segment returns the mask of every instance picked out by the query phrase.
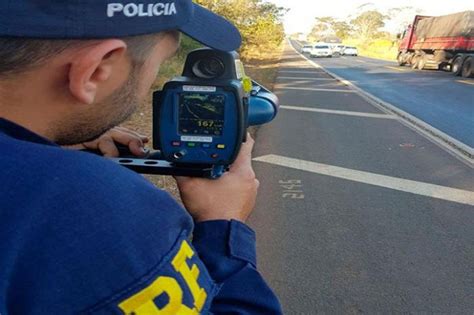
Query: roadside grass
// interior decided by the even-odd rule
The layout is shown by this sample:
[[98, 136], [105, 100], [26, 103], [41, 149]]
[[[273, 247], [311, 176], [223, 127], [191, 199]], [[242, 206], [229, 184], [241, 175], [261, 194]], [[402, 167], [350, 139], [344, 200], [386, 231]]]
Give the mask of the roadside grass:
[[[271, 51], [263, 52], [250, 52], [247, 58], [244, 59], [247, 75], [270, 89], [274, 86], [283, 49], [283, 44], [282, 46]], [[178, 54], [162, 66], [152, 87], [152, 91], [161, 89], [165, 83], [172, 78], [181, 74], [186, 56], [188, 52], [201, 46], [187, 38], [183, 38], [182, 44]], [[150, 137], [150, 147], [152, 142], [152, 95], [151, 92], [145, 103], [140, 105], [136, 113], [126, 122], [122, 126], [141, 133]], [[158, 187], [168, 192], [179, 200], [179, 192], [173, 178], [169, 176], [165, 176], [145, 175], [145, 177]], [[250, 132], [255, 139], [257, 134], [257, 128], [250, 128]]]
[[262, 84], [269, 89], [273, 90], [278, 71], [279, 65], [281, 58], [283, 50], [284, 45], [282, 43], [280, 46], [273, 50], [262, 52], [254, 52], [249, 55], [244, 61], [247, 75], [256, 81]]
[[[267, 51], [251, 51], [248, 57], [244, 61], [246, 74], [254, 80], [271, 90], [273, 90], [276, 79], [277, 76], [284, 45], [283, 46], [283, 42], [280, 46], [273, 50]], [[255, 140], [257, 136], [258, 127], [250, 127], [248, 131]]]
[[361, 41], [352, 39], [344, 40], [343, 44], [347, 46], [353, 46], [358, 47], [359, 55], [372, 58], [384, 60], [392, 61], [396, 60], [398, 52], [398, 43], [390, 40], [384, 39], [378, 39], [373, 41], [369, 43], [365, 43]]

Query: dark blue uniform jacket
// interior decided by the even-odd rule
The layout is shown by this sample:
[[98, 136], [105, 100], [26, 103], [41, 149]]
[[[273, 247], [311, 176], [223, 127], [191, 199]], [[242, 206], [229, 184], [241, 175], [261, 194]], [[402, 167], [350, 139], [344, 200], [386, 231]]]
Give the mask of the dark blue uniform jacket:
[[280, 314], [281, 310], [277, 299], [256, 269], [255, 234], [249, 227], [236, 221], [212, 221], [194, 225], [189, 215], [166, 193], [157, 189], [142, 177], [105, 159], [85, 153], [63, 149], [13, 123], [0, 118], [0, 315], [40, 314], [127, 314], [142, 315], [165, 314]]

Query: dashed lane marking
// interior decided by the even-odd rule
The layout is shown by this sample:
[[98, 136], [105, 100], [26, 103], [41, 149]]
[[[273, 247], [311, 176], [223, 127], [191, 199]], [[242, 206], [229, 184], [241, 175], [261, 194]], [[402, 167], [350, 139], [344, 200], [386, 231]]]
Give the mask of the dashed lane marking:
[[360, 117], [370, 118], [389, 119], [393, 119], [395, 120], [399, 118], [393, 115], [381, 114], [367, 113], [363, 112], [345, 111], [337, 110], [333, 110], [317, 108], [310, 108], [306, 107], [294, 106], [281, 105], [280, 107], [281, 109], [299, 111], [309, 112], [322, 113], [340, 115]]
[[349, 93], [356, 93], [356, 91], [352, 90], [347, 90], [333, 89], [315, 88], [311, 88], [293, 87], [287, 87], [279, 85], [274, 89], [281, 90], [298, 90], [315, 91], [330, 92]]
[[305, 71], [287, 70], [280, 70], [279, 73], [299, 74], [322, 74], [326, 75], [326, 73], [321, 71]]
[[335, 79], [330, 77], [326, 78], [320, 78], [302, 77], [290, 77], [280, 76], [276, 79], [291, 80], [291, 79], [298, 80], [306, 80], [323, 81], [336, 81]]
[[457, 82], [470, 85], [474, 85], [474, 81], [462, 80], [457, 80]]
[[387, 66], [384, 68], [386, 68], [394, 70], [401, 72], [404, 72], [411, 71], [404, 68], [397, 67], [391, 66]]
[[365, 184], [381, 187], [404, 192], [452, 202], [474, 206], [474, 192], [465, 190], [442, 186], [421, 182], [399, 178], [345, 168], [280, 156], [278, 155], [268, 155], [256, 158], [253, 161], [257, 161], [293, 169], [305, 171], [316, 174], [328, 176]]

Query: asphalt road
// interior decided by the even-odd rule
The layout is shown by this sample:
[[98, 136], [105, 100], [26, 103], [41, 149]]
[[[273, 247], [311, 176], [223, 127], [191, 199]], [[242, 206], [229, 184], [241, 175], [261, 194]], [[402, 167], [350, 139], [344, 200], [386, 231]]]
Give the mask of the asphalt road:
[[385, 61], [362, 57], [343, 56], [336, 58], [319, 58], [313, 60], [329, 71], [352, 82], [364, 90], [385, 101], [390, 103], [429, 124], [474, 149], [474, 79], [464, 79], [454, 76], [448, 72], [428, 70], [413, 70], [409, 67], [401, 67], [395, 62]]
[[[402, 124], [398, 118], [380, 110], [353, 91], [315, 67], [287, 46], [276, 87], [276, 91], [283, 106], [278, 118], [258, 131], [254, 165], [261, 184], [256, 210], [249, 222], [258, 232], [259, 267], [280, 298], [286, 314], [426, 313], [449, 314], [472, 314], [474, 310], [474, 170], [423, 136]], [[347, 60], [324, 60], [324, 66], [333, 67]]]

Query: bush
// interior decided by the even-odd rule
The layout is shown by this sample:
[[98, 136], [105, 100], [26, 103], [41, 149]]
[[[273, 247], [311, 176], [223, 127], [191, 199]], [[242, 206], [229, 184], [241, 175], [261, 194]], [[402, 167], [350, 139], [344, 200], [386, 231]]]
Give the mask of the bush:
[[196, 2], [208, 8], [231, 21], [236, 25], [242, 34], [243, 42], [240, 52], [242, 59], [249, 59], [278, 48], [285, 38], [284, 29], [281, 18], [285, 10], [273, 4], [260, 0], [196, 0]]

